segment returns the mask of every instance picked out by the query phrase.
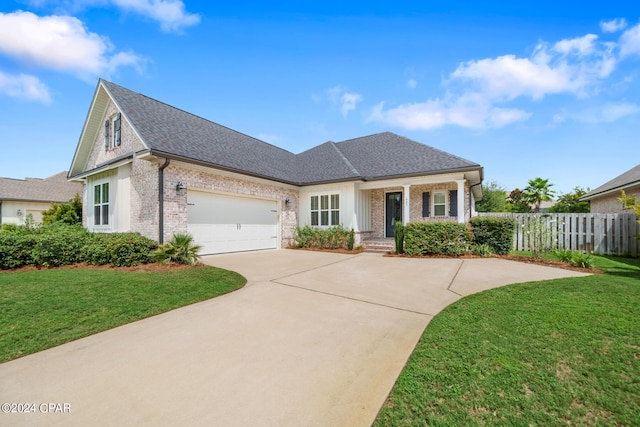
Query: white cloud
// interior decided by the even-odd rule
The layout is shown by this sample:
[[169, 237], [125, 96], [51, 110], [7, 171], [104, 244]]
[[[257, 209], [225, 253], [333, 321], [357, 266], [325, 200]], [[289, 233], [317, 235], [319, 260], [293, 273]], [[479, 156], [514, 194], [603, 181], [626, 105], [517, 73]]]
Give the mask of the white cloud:
[[186, 11], [183, 1], [179, 0], [110, 0], [114, 5], [126, 11], [131, 11], [150, 18], [160, 23], [162, 30], [168, 32], [180, 32], [183, 28], [199, 24], [201, 17], [197, 14], [193, 14]]
[[0, 52], [17, 59], [47, 69], [72, 73], [85, 78], [90, 78], [107, 73], [111, 73], [121, 66], [133, 66], [139, 70], [144, 64], [144, 60], [132, 52], [107, 55], [114, 50], [108, 38], [89, 32], [79, 19], [68, 16], [58, 16], [54, 15], [41, 17], [29, 12], [20, 11], [7, 14], [0, 13]]
[[580, 56], [588, 55], [593, 53], [595, 48], [595, 41], [597, 40], [598, 36], [594, 34], [588, 34], [584, 36], [572, 39], [565, 39], [558, 42], [554, 45], [553, 49], [558, 52], [565, 55], [576, 53]]
[[410, 130], [429, 130], [449, 125], [454, 125], [472, 128], [500, 128], [515, 122], [528, 119], [532, 114], [518, 109], [506, 109], [476, 102], [472, 99], [461, 98], [451, 103], [437, 99], [419, 103], [406, 104], [385, 110], [383, 102], [374, 107], [369, 116], [368, 121], [382, 122], [392, 126]]
[[[331, 103], [340, 106], [341, 113], [345, 118], [349, 112], [355, 110], [357, 103], [361, 102], [363, 98], [360, 94], [348, 92], [342, 86], [337, 86], [324, 91], [326, 98], [328, 98]], [[322, 101], [322, 97], [317, 95], [312, 95], [312, 99], [316, 102]]]
[[342, 115], [345, 117], [347, 116], [349, 112], [355, 109], [358, 102], [362, 101], [362, 96], [356, 93], [343, 93], [340, 98], [341, 110]]
[[23, 74], [15, 75], [6, 74], [0, 71], [0, 92], [12, 97], [42, 102], [47, 103], [51, 102], [51, 96], [47, 87], [37, 77]]
[[640, 54], [640, 24], [637, 25], [624, 31], [624, 32], [620, 38], [620, 55], [624, 57], [635, 54]]
[[[369, 115], [369, 121], [378, 121], [408, 129], [431, 129], [449, 125], [473, 128], [496, 128], [529, 119], [533, 114], [519, 108], [510, 108], [507, 104], [519, 98], [528, 98], [534, 101], [539, 101], [550, 95], [567, 94], [583, 99], [598, 94], [603, 81], [615, 71], [619, 60], [616, 55], [618, 45], [614, 42], [602, 41], [594, 34], [587, 34], [581, 37], [566, 39], [550, 44], [541, 42], [527, 58], [508, 55], [469, 61], [461, 64], [444, 80], [447, 90], [444, 97], [390, 107], [385, 110], [385, 103], [379, 103]], [[626, 31], [620, 39], [626, 41], [627, 51], [640, 53], [640, 25]], [[619, 110], [612, 110], [608, 115], [604, 113], [600, 119], [621, 117]]]
[[627, 27], [627, 21], [623, 18], [618, 18], [608, 21], [601, 21], [600, 26], [601, 30], [606, 33], [611, 33], [619, 31]]
[[415, 79], [411, 79], [407, 82], [407, 86], [412, 89], [416, 88], [417, 86], [417, 81]]

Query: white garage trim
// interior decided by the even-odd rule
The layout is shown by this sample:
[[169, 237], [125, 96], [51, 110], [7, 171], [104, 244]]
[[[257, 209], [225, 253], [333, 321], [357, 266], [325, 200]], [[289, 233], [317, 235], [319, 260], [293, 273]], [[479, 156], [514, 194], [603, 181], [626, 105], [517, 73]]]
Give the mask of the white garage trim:
[[194, 238], [195, 243], [202, 246], [201, 255], [277, 248], [279, 224], [279, 217], [277, 200], [191, 190], [187, 191], [188, 206], [188, 231]]

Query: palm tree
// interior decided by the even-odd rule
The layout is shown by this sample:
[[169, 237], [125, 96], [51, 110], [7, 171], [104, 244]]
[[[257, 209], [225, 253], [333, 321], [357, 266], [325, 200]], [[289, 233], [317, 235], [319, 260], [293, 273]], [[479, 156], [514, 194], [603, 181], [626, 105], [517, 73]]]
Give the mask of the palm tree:
[[542, 201], [552, 201], [556, 191], [550, 189], [554, 184], [549, 183], [549, 179], [543, 179], [538, 177], [528, 181], [528, 185], [524, 190], [526, 194], [525, 196], [526, 200], [534, 206], [534, 212], [539, 213], [540, 211], [540, 206]]

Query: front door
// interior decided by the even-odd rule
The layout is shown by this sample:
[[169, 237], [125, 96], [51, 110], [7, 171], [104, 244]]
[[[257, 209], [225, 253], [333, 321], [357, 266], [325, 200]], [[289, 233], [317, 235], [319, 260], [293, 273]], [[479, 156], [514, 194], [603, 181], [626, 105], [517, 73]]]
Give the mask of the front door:
[[402, 192], [394, 192], [386, 194], [386, 226], [385, 237], [394, 237], [395, 231], [395, 221], [402, 221]]

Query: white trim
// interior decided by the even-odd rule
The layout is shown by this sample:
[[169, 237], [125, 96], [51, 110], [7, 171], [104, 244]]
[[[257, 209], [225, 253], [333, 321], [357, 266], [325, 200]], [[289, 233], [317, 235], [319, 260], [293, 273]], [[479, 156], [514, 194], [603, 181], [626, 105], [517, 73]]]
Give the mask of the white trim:
[[458, 223], [465, 223], [465, 192], [464, 188], [465, 180], [457, 180], [457, 219]]
[[[435, 218], [448, 217], [450, 216], [448, 207], [449, 197], [449, 190], [433, 190], [431, 193], [431, 217]], [[444, 215], [436, 215], [435, 206], [436, 208], [435, 197], [436, 194], [444, 194]], [[438, 206], [443, 205], [439, 203]]]
[[[114, 228], [113, 219], [114, 221], [114, 214], [115, 198], [116, 192], [110, 176], [107, 177], [94, 180], [96, 181], [91, 181], [89, 186], [87, 186], [88, 197], [88, 201], [90, 201], [87, 212], [88, 227], [93, 231], [112, 231]], [[95, 187], [100, 186], [101, 190], [100, 194], [102, 198], [102, 188], [104, 184], [108, 184], [108, 201], [106, 205], [108, 208], [107, 224], [95, 224]], [[98, 203], [101, 207], [105, 205], [104, 203]]]
[[[330, 191], [323, 191], [308, 193], [309, 223], [312, 227], [327, 228], [343, 224], [343, 201], [344, 199], [341, 191]], [[321, 213], [324, 209], [321, 209], [321, 196], [328, 196], [328, 225], [322, 225]], [[314, 197], [318, 197], [318, 209], [315, 211], [311, 209], [311, 199]], [[337, 224], [332, 224], [332, 212], [338, 211], [339, 220]], [[312, 225], [312, 213], [317, 211], [318, 213], [318, 225]], [[332, 198], [333, 194], [338, 196], [338, 209], [333, 209]]]

